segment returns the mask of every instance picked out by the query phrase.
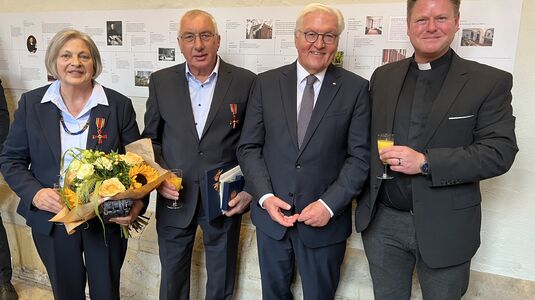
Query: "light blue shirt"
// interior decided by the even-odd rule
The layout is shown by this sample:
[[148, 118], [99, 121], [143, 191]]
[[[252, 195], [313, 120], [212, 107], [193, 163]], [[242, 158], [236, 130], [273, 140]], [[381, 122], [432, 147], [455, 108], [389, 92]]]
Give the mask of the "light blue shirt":
[[[81, 111], [75, 118], [68, 110], [62, 98], [60, 91], [60, 81], [56, 80], [50, 85], [42, 99], [41, 103], [51, 102], [56, 105], [61, 112], [64, 122], [70, 132], [77, 132], [83, 128], [87, 122], [92, 122], [89, 119], [91, 109], [100, 104], [103, 105], [108, 106], [108, 101], [103, 88], [99, 83], [95, 82], [91, 95]], [[63, 186], [63, 175], [64, 171], [69, 165], [73, 158], [69, 155], [63, 155], [66, 151], [72, 148], [78, 148], [85, 149], [89, 130], [87, 129], [82, 133], [78, 135], [71, 135], [66, 132], [60, 123], [61, 152], [61, 156], [64, 157], [63, 169], [60, 170], [61, 174], [60, 185]]]
[[186, 65], [186, 76], [188, 83], [190, 98], [196, 127], [199, 139], [201, 138], [205, 125], [210, 108], [216, 85], [219, 66], [219, 56], [215, 66], [211, 74], [205, 82], [198, 81], [190, 71], [187, 62]]

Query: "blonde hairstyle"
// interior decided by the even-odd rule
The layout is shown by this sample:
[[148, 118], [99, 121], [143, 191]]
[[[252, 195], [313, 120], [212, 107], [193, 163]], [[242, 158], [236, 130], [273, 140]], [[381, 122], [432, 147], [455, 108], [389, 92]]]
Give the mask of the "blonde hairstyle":
[[[459, 16], [460, 10], [460, 4], [461, 0], [450, 0], [450, 2], [452, 5], [456, 16]], [[407, 17], [410, 17], [414, 6], [418, 0], [408, 0], [407, 3]]]
[[319, 3], [311, 3], [303, 8], [303, 9], [298, 16], [296, 22], [295, 28], [295, 32], [301, 30], [303, 23], [304, 16], [310, 13], [319, 11], [328, 13], [336, 16], [337, 20], [337, 34], [341, 34], [345, 27], [344, 18], [340, 10], [336, 8], [332, 7]]
[[90, 36], [80, 31], [73, 29], [63, 29], [56, 34], [49, 42], [45, 56], [45, 65], [48, 72], [50, 74], [55, 78], [59, 78], [56, 62], [62, 47], [70, 40], [77, 39], [84, 41], [89, 49], [89, 53], [93, 61], [93, 68], [94, 73], [92, 77], [94, 79], [98, 77], [101, 73], [103, 68], [100, 54], [97, 46]]
[[212, 32], [216, 35], [218, 35], [218, 29], [216, 21], [214, 17], [209, 13], [203, 10], [198, 9], [194, 9], [186, 12], [182, 15], [179, 21], [177, 32], [178, 37], [180, 34], [181, 24], [183, 19], [187, 17], [189, 17], [193, 18], [197, 16], [202, 16], [200, 15], [206, 16], [210, 19], [212, 24], [215, 31], [216, 32]]

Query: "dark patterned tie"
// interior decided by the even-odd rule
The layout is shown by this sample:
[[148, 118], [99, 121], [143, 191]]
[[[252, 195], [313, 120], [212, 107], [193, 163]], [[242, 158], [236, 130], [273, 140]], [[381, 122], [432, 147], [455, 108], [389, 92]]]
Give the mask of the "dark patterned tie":
[[310, 120], [312, 114], [314, 103], [314, 89], [313, 85], [317, 78], [313, 75], [308, 75], [306, 78], [306, 86], [305, 86], [301, 103], [300, 110], [298, 118], [297, 130], [298, 138], [298, 145], [300, 149]]

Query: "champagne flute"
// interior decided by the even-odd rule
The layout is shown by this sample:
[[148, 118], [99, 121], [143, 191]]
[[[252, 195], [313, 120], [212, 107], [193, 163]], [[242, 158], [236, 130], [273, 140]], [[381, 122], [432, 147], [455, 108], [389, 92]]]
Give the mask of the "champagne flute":
[[[378, 135], [377, 139], [378, 151], [381, 152], [381, 150], [385, 148], [392, 147], [394, 144], [394, 134], [390, 133], [382, 133]], [[393, 179], [393, 177], [387, 174], [388, 164], [386, 161], [382, 161], [384, 167], [382, 175], [375, 178], [380, 179]]]
[[[62, 204], [63, 202], [63, 193], [61, 189], [61, 187], [59, 183], [54, 183], [52, 189], [60, 194], [61, 200]], [[54, 222], [55, 225], [64, 226], [64, 223], [60, 222]]]
[[[181, 169], [172, 169], [169, 171], [173, 172], [176, 176], [171, 177], [169, 180], [172, 185], [179, 191], [179, 194], [182, 187], [182, 177], [183, 177]], [[170, 209], [174, 210], [182, 208], [183, 206], [181, 202], [179, 202], [179, 199], [174, 199], [176, 200], [173, 200], [172, 204], [167, 206], [168, 209]]]

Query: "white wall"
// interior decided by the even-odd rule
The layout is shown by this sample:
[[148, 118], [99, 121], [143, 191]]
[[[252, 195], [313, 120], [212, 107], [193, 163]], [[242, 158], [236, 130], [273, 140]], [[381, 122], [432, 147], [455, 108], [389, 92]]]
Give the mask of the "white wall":
[[[532, 98], [535, 93], [535, 58], [532, 54], [535, 47], [535, 0], [524, 0], [514, 74], [513, 104], [517, 122], [516, 132], [520, 151], [512, 168], [506, 175], [483, 182], [483, 204], [482, 245], [473, 261], [472, 269], [479, 271], [535, 281], [535, 194], [531, 185], [535, 185], [535, 134], [530, 131], [535, 128], [535, 103]], [[0, 12], [60, 11], [69, 10], [142, 9], [197, 7], [205, 7], [208, 11], [210, 6], [248, 6], [263, 5], [267, 6], [292, 5], [299, 5], [317, 1], [308, 1], [288, 0], [284, 1], [266, 0], [262, 1], [254, 0], [193, 0], [189, 1], [163, 0], [101, 0], [85, 1], [59, 0], [53, 1], [31, 0], [0, 0]], [[404, 0], [363, 0], [339, 1], [324, 1], [328, 3], [357, 3], [404, 2]], [[145, 99], [135, 97], [134, 101], [138, 116], [138, 122], [142, 125]], [[19, 95], [21, 91], [8, 91], [8, 96]]]

